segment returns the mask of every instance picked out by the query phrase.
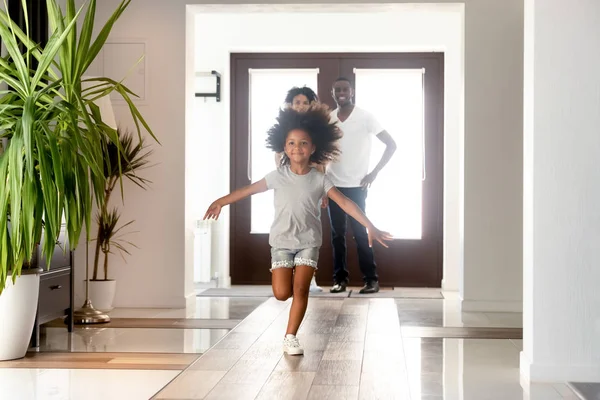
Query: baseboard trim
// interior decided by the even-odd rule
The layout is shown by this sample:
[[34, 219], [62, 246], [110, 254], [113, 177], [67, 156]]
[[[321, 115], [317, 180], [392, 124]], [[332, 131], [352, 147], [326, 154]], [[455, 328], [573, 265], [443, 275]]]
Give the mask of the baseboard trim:
[[531, 383], [582, 382], [596, 382], [600, 381], [600, 365], [575, 365], [553, 364], [535, 364], [530, 361], [523, 351], [520, 354], [520, 372], [522, 381], [526, 383]]
[[217, 287], [220, 288], [230, 288], [231, 286], [231, 277], [229, 276], [225, 276], [227, 277], [219, 277], [217, 281]]
[[523, 310], [523, 305], [522, 301], [490, 301], [468, 300], [461, 299], [461, 311], [466, 312], [504, 312], [521, 313]]
[[527, 384], [531, 381], [530, 376], [531, 378], [531, 362], [523, 350], [520, 353], [520, 372], [521, 382], [523, 386], [523, 383]]
[[455, 284], [453, 285], [449, 283], [447, 283], [447, 280], [443, 279], [442, 279], [441, 283], [441, 287], [443, 291], [456, 292], [460, 291], [459, 290], [458, 284]]

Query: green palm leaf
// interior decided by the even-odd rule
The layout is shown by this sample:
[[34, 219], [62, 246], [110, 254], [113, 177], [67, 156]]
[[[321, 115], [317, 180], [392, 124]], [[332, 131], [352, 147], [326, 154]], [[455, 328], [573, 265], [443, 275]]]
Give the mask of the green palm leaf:
[[[88, 240], [93, 201], [103, 210], [105, 203], [104, 191], [107, 180], [105, 173], [105, 157], [108, 146], [119, 155], [116, 164], [121, 174], [142, 186], [148, 182], [128, 169], [130, 158], [123, 158], [135, 146], [123, 147], [117, 132], [105, 124], [95, 103], [101, 95], [117, 92], [125, 98], [134, 121], [154, 135], [132, 101], [135, 94], [121, 84], [107, 78], [98, 78], [94, 89], [82, 91], [82, 77], [105, 43], [113, 26], [131, 1], [123, 0], [100, 30], [98, 36], [93, 37], [96, 12], [96, 0], [89, 0], [89, 4], [77, 9], [74, 0], [67, 0], [64, 13], [56, 0], [46, 0], [51, 36], [44, 47], [30, 40], [28, 27], [21, 29], [5, 12], [0, 10], [0, 38], [6, 49], [6, 57], [0, 57], [0, 82], [8, 85], [10, 89], [0, 91], [0, 138], [8, 139], [8, 145], [0, 149], [0, 221], [0, 295], [9, 276], [16, 279], [24, 265], [31, 260], [39, 245], [48, 265], [64, 220], [71, 249], [76, 247], [84, 225]], [[37, 60], [35, 70], [30, 69], [33, 59]], [[138, 160], [134, 166], [139, 167], [146, 164]], [[82, 17], [81, 32], [76, 28]], [[118, 242], [117, 250], [124, 246], [123, 242]], [[23, 8], [28, 3], [22, 0]]]
[[[32, 89], [36, 87], [54, 60], [57, 53], [65, 48], [65, 40], [69, 37], [75, 34], [76, 20], [81, 12], [81, 8], [75, 16], [75, 17], [71, 22], [63, 31], [56, 31], [50, 38], [39, 60], [39, 65], [37, 70], [31, 83]], [[73, 63], [60, 63], [65, 67], [72, 64]]]

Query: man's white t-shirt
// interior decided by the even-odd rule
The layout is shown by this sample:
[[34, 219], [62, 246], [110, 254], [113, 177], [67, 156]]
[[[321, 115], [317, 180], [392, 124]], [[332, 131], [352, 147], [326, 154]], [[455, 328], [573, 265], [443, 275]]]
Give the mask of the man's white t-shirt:
[[330, 114], [331, 122], [337, 122], [338, 126], [343, 131], [343, 136], [339, 141], [339, 146], [341, 154], [338, 160], [328, 165], [327, 170], [327, 174], [330, 178], [335, 186], [346, 188], [360, 187], [362, 179], [369, 173], [369, 166], [372, 142], [372, 138], [383, 131], [382, 127], [372, 115], [359, 107], [355, 106], [349, 117], [343, 122], [338, 119], [338, 109], [333, 110]]

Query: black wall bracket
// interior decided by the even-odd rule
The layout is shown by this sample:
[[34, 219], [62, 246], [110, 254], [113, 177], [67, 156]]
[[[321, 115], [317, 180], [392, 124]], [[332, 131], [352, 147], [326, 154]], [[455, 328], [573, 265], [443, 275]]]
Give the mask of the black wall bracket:
[[210, 74], [216, 77], [216, 89], [214, 93], [195, 93], [195, 97], [202, 97], [206, 98], [211, 97], [215, 97], [217, 102], [220, 102], [221, 98], [221, 74], [214, 70], [210, 72]]

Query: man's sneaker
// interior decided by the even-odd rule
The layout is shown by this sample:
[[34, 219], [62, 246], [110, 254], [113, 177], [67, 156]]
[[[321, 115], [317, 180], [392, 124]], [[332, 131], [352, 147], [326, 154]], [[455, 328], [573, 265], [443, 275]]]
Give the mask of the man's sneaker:
[[336, 283], [330, 290], [331, 293], [338, 293], [345, 292], [346, 290], [346, 283]]
[[318, 293], [323, 291], [323, 289], [317, 285], [316, 280], [314, 274], [309, 288], [309, 291], [314, 293]]
[[289, 355], [303, 355], [304, 351], [295, 335], [287, 334], [283, 342], [283, 351]]
[[379, 292], [380, 288], [378, 282], [376, 281], [372, 281], [374, 282], [367, 282], [363, 288], [358, 292], [361, 294], [368, 294], [375, 293]]

